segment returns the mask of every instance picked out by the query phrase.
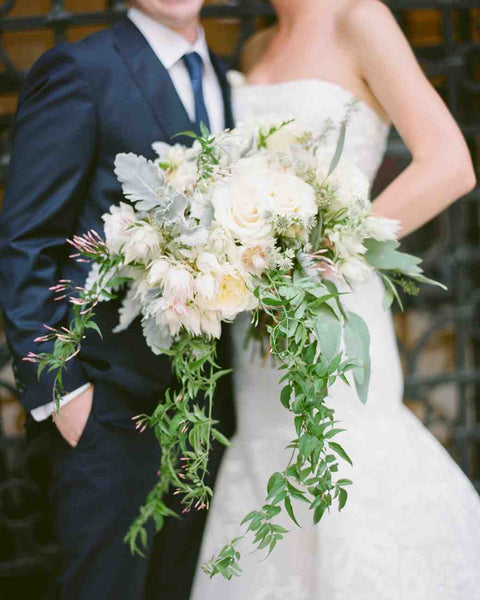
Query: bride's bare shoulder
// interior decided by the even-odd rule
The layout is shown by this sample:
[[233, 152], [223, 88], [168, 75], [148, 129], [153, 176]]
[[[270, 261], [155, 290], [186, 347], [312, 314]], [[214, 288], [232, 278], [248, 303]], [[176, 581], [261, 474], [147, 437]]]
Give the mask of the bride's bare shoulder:
[[343, 3], [338, 15], [338, 21], [343, 33], [347, 34], [349, 38], [355, 38], [357, 35], [368, 31], [370, 37], [377, 29], [377, 27], [388, 28], [397, 26], [392, 13], [388, 6], [380, 0], [347, 0]]
[[247, 40], [243, 47], [240, 59], [240, 66], [243, 73], [249, 72], [259, 61], [265, 53], [275, 32], [275, 26], [258, 31]]

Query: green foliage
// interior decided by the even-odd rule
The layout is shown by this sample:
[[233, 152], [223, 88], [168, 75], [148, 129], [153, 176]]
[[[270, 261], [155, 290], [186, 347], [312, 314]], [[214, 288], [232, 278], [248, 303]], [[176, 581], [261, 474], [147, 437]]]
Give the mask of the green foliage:
[[[297, 436], [288, 447], [292, 449], [291, 459], [282, 471], [272, 475], [267, 485], [265, 503], [260, 510], [255, 510], [246, 515], [242, 524], [246, 526], [245, 534], [229, 543], [202, 568], [211, 576], [220, 575], [229, 579], [241, 573], [238, 543], [249, 534], [256, 549], [271, 552], [289, 531], [275, 521], [283, 510], [298, 527], [294, 509], [295, 501], [308, 504], [315, 524], [336, 502], [340, 510], [344, 507], [348, 496], [345, 488], [352, 483], [345, 479], [336, 479], [340, 459], [351, 463], [348, 454], [336, 439], [343, 430], [338, 428], [333, 409], [326, 403], [330, 386], [355, 366], [338, 351], [345, 322], [341, 312], [332, 310], [328, 304], [338, 300], [338, 293], [332, 283], [328, 289], [296, 273], [294, 277], [287, 278], [276, 271], [270, 271], [256, 290], [260, 303], [259, 309], [269, 317], [267, 329], [271, 351], [284, 375], [280, 403], [291, 413]], [[254, 322], [260, 318], [254, 315]]]
[[200, 125], [201, 132], [201, 136], [192, 131], [186, 131], [178, 134], [175, 137], [182, 135], [192, 138], [200, 144], [201, 150], [197, 158], [197, 182], [201, 182], [209, 180], [213, 175], [216, 167], [219, 163], [219, 154], [215, 136], [211, 135], [208, 129], [202, 121]]
[[258, 135], [257, 144], [257, 149], [263, 149], [267, 148], [267, 142], [269, 138], [279, 131], [287, 126], [295, 120], [290, 118], [290, 120], [284, 121], [278, 126], [272, 125], [265, 133], [261, 128]]
[[55, 374], [52, 392], [52, 399], [57, 411], [60, 400], [66, 392], [63, 382], [63, 373], [68, 370], [69, 362], [80, 352], [82, 342], [85, 337], [87, 330], [92, 329], [102, 338], [102, 334], [96, 322], [94, 309], [100, 300], [117, 297], [111, 290], [120, 287], [129, 281], [126, 277], [114, 276], [122, 261], [121, 256], [110, 256], [103, 242], [97, 241], [93, 251], [82, 253], [86, 258], [99, 264], [99, 277], [89, 290], [77, 287], [69, 282], [57, 285], [53, 290], [61, 294], [60, 299], [70, 298], [72, 317], [68, 327], [63, 326], [56, 328], [46, 326], [47, 332], [44, 336], [37, 338], [37, 342], [54, 342], [52, 352], [44, 352], [34, 356], [38, 366], [37, 374], [39, 378], [44, 371]]

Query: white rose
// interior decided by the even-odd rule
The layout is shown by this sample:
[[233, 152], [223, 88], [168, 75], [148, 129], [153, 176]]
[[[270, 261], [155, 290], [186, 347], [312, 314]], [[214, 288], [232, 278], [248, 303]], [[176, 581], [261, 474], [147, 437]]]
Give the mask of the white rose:
[[125, 265], [135, 261], [140, 261], [144, 262], [149, 261], [158, 253], [161, 241], [161, 236], [150, 224], [143, 222], [138, 222], [131, 230], [128, 239], [123, 248], [125, 259]]
[[270, 190], [264, 178], [250, 177], [234, 177], [225, 185], [220, 186], [213, 192], [212, 199], [215, 220], [223, 227], [228, 230], [245, 245], [255, 245], [259, 243], [273, 243], [273, 226], [265, 220], [265, 212], [271, 203], [269, 196]]
[[386, 241], [397, 240], [399, 231], [401, 225], [400, 221], [388, 218], [370, 216], [365, 219], [364, 225], [365, 231], [365, 236], [380, 241]]
[[236, 176], [253, 177], [259, 178], [262, 177], [267, 177], [272, 173], [268, 154], [261, 151], [250, 156], [242, 158], [235, 162], [231, 167], [232, 174]]
[[123, 246], [129, 239], [132, 233], [129, 229], [136, 219], [134, 208], [130, 205], [121, 201], [119, 206], [110, 206], [110, 212], [103, 215], [105, 238], [107, 246], [111, 254], [116, 254], [120, 252]]
[[[294, 121], [280, 129], [270, 136], [268, 138], [266, 142], [267, 149], [272, 152], [287, 153], [294, 144], [298, 143], [298, 139], [304, 132], [295, 121]], [[267, 132], [269, 128], [262, 128], [263, 132]], [[282, 123], [276, 123], [277, 126]]]
[[271, 183], [272, 189], [271, 194], [273, 211], [279, 215], [299, 218], [306, 225], [309, 219], [317, 214], [317, 208], [315, 192], [312, 187], [297, 176], [286, 173], [276, 173], [271, 178]]
[[181, 267], [171, 267], [163, 276], [164, 295], [168, 298], [174, 298], [184, 302], [187, 300], [193, 299], [194, 291], [194, 279], [192, 275], [188, 270]]
[[323, 152], [317, 154], [317, 179], [320, 184], [326, 183], [329, 187], [335, 189], [335, 197], [330, 208], [333, 213], [346, 207], [352, 216], [362, 216], [371, 212], [371, 206], [369, 201], [370, 193], [370, 184], [368, 179], [358, 167], [342, 158], [333, 172], [327, 177], [332, 157], [331, 153]]

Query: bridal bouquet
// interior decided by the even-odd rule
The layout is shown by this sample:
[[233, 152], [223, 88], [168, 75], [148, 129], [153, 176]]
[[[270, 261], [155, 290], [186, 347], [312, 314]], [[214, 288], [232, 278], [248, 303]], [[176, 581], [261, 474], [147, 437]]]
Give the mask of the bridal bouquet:
[[[342, 510], [347, 500], [347, 487], [353, 482], [338, 477], [339, 460], [351, 460], [336, 438], [340, 431], [333, 409], [326, 404], [330, 386], [338, 379], [354, 382], [360, 399], [366, 402], [369, 382], [369, 331], [360, 317], [344, 308], [341, 295], [376, 272], [385, 281], [385, 306], [398, 297], [398, 288], [415, 294], [417, 281], [434, 283], [424, 277], [417, 258], [400, 252], [396, 238], [398, 222], [372, 216], [367, 177], [341, 157], [347, 126], [342, 124], [337, 148], [326, 148], [321, 139], [292, 121], [241, 126], [213, 137], [204, 129], [191, 148], [154, 143], [158, 159], [153, 161], [133, 154], [119, 154], [114, 167], [127, 201], [104, 214], [104, 237], [92, 231], [71, 240], [76, 260], [91, 261], [92, 268], [84, 289], [64, 280], [52, 289], [72, 303], [73, 317], [69, 327], [51, 328], [39, 340], [55, 340], [53, 354], [30, 354], [27, 359], [56, 374], [55, 401], [63, 395], [62, 372], [80, 348], [86, 329], [98, 329], [94, 310], [97, 303], [124, 293], [117, 331], [126, 328], [140, 316], [145, 339], [154, 354], [168, 354], [178, 385], [167, 392], [152, 415], [138, 415], [138, 428], [153, 428], [163, 451], [158, 480], [125, 538], [135, 552], [146, 540], [145, 524], [153, 518], [158, 530], [172, 512], [162, 500], [171, 488], [180, 496], [186, 511], [208, 507], [213, 492], [205, 482], [210, 448], [214, 440], [229, 445], [211, 416], [215, 384], [225, 373], [216, 364], [216, 342], [220, 336], [222, 322], [231, 322], [242, 311], [252, 311], [252, 337], [261, 341], [283, 372], [280, 402], [290, 412], [296, 437], [291, 441], [292, 458], [282, 471], [273, 473], [267, 484], [264, 505], [247, 514], [242, 524], [256, 547], [271, 552], [287, 532], [275, 519], [284, 510], [295, 523], [294, 503], [306, 502], [316, 523], [335, 504]], [[204, 567], [207, 573], [231, 578], [241, 572], [237, 537]], [[207, 401], [206, 407], [195, 400], [201, 393]]]

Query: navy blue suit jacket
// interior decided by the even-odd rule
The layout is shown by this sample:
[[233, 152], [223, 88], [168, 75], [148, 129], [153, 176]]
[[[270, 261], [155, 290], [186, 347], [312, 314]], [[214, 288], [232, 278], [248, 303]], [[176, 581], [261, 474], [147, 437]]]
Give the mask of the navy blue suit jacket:
[[[52, 376], [44, 375], [38, 381], [35, 365], [21, 360], [30, 351], [37, 352], [51, 349], [48, 345], [33, 344], [33, 339], [43, 333], [43, 323], [57, 326], [69, 323], [68, 303], [54, 302], [48, 288], [64, 278], [83, 284], [89, 267], [68, 259], [69, 248], [64, 240], [92, 229], [103, 232], [101, 217], [111, 205], [123, 199], [120, 186], [114, 174], [114, 160], [117, 153], [131, 152], [154, 159], [151, 143], [157, 141], [192, 143], [189, 138], [171, 140], [175, 134], [193, 127], [167, 72], [135, 25], [126, 18], [111, 27], [75, 43], [62, 44], [45, 53], [32, 68], [20, 97], [14, 132], [14, 144], [0, 225], [0, 292], [8, 341], [13, 357], [18, 390], [25, 407], [30, 410], [51, 400]], [[70, 362], [64, 381], [67, 392], [89, 381], [110, 381], [127, 391], [133, 406], [117, 407], [113, 398], [111, 406], [99, 407], [107, 413], [126, 409], [129, 414], [152, 409], [171, 380], [168, 358], [153, 355], [143, 341], [139, 319], [120, 335], [111, 333], [118, 319], [118, 301], [102, 304], [96, 311], [96, 319], [104, 335], [103, 341], [92, 332], [87, 336], [80, 355]], [[233, 127], [229, 88], [223, 66], [213, 53], [212, 60], [224, 94], [226, 127]], [[228, 384], [224, 382], [221, 394], [230, 395]]]

